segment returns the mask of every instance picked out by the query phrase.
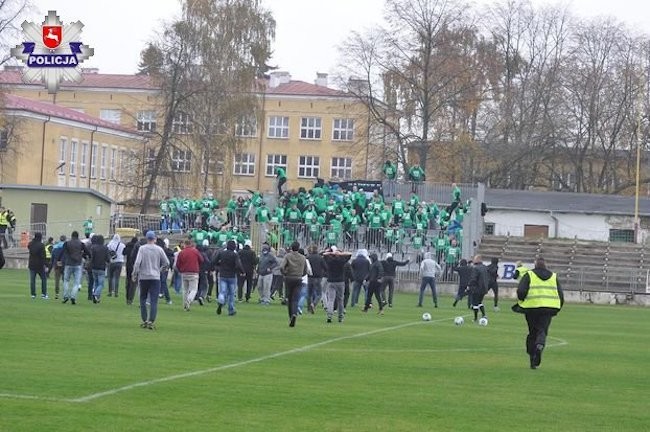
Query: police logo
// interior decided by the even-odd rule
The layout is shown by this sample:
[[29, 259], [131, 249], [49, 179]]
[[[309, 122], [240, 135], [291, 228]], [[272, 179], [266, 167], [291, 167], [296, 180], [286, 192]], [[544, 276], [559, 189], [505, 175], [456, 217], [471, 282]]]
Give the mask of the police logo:
[[62, 80], [80, 82], [84, 79], [77, 66], [94, 54], [94, 49], [80, 42], [79, 37], [84, 26], [80, 21], [75, 22], [64, 26], [54, 11], [48, 11], [48, 14], [40, 27], [36, 23], [23, 22], [22, 28], [27, 40], [10, 51], [12, 55], [26, 64], [27, 69], [23, 76], [23, 81], [28, 82], [40, 81], [45, 83], [49, 93], [56, 93]]

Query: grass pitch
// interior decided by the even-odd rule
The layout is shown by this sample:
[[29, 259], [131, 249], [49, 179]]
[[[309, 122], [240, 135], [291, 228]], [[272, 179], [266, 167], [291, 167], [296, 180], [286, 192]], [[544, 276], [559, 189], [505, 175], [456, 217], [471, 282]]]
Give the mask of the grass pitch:
[[[49, 280], [51, 300], [30, 299], [26, 271], [1, 270], [0, 277], [0, 431], [20, 431], [416, 431], [475, 430], [522, 431], [647, 430], [650, 420], [647, 393], [650, 377], [647, 366], [650, 322], [647, 308], [568, 305], [553, 322], [548, 346], [540, 370], [530, 370], [524, 348], [526, 328], [523, 317], [508, 310], [513, 301], [505, 300], [500, 313], [490, 312], [488, 327], [473, 326], [467, 309], [451, 307], [451, 298], [442, 298], [438, 310], [431, 307], [417, 308], [415, 295], [399, 294], [385, 316], [349, 309], [344, 324], [326, 324], [323, 310], [299, 318], [296, 328], [288, 328], [286, 308], [278, 305], [239, 304], [237, 317], [216, 316], [214, 303], [184, 313], [179, 296], [173, 295], [174, 305], [160, 305], [157, 331], [141, 330], [138, 306], [126, 306], [123, 298], [105, 298], [97, 306], [85, 300], [85, 293], [75, 307], [53, 299], [53, 280]], [[456, 315], [466, 315], [466, 324], [458, 327], [452, 323]], [[419, 318], [426, 310], [434, 316], [430, 323]]]

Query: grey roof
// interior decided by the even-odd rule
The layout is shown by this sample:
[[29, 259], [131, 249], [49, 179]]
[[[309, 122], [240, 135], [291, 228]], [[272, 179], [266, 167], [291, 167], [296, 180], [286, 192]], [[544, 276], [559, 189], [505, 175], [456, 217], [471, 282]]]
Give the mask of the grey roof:
[[[598, 214], [634, 216], [635, 196], [609, 195], [579, 193], [518, 190], [490, 189], [486, 188], [485, 195], [485, 202], [489, 209], [533, 211], [567, 213]], [[650, 216], [650, 199], [640, 196], [639, 203], [639, 216]]]
[[32, 190], [39, 191], [60, 192], [64, 192], [83, 193], [90, 194], [108, 203], [113, 204], [114, 202], [111, 198], [93, 189], [83, 188], [77, 188], [54, 186], [22, 185], [24, 184], [0, 184], [0, 190], [6, 189], [13, 190]]

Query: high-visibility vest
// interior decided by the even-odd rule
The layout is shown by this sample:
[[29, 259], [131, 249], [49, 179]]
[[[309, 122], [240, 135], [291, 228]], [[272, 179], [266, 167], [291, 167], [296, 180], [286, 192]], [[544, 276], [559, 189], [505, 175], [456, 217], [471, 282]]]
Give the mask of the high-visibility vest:
[[1, 213], [0, 214], [0, 225], [7, 226], [8, 224], [7, 213], [6, 211]]
[[557, 288], [557, 276], [554, 272], [548, 280], [543, 280], [537, 276], [534, 271], [529, 271], [530, 283], [528, 293], [525, 299], [518, 302], [522, 309], [545, 308], [561, 309], [561, 303]]
[[525, 274], [529, 271], [531, 270], [522, 265], [520, 265], [514, 270], [518, 271], [518, 276], [517, 280], [520, 280], [523, 276]]
[[45, 247], [45, 251], [46, 259], [51, 259], [53, 246], [55, 245], [51, 244], [47, 244]]

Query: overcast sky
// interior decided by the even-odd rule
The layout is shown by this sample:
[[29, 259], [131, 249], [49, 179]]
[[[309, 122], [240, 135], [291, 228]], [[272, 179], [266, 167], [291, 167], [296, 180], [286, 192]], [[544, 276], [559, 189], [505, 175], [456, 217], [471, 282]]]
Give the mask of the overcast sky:
[[[272, 11], [277, 23], [273, 57], [271, 64], [290, 72], [295, 79], [313, 82], [316, 72], [334, 72], [338, 61], [337, 47], [350, 31], [364, 29], [381, 20], [384, 0], [263, 0], [263, 4]], [[83, 67], [96, 67], [105, 73], [132, 73], [136, 71], [141, 49], [163, 25], [163, 21], [172, 18], [180, 12], [179, 0], [113, 0], [106, 2], [87, 0], [32, 0], [35, 7], [32, 19], [39, 24], [49, 9], [56, 10], [64, 23], [80, 20], [85, 25], [81, 40], [95, 49], [95, 56]], [[639, 30], [650, 32], [650, 0], [574, 0], [565, 2], [576, 15], [583, 16], [611, 15]], [[551, 0], [532, 0], [535, 4], [558, 3]], [[493, 1], [477, 0], [474, 4], [489, 4]]]

